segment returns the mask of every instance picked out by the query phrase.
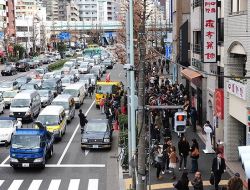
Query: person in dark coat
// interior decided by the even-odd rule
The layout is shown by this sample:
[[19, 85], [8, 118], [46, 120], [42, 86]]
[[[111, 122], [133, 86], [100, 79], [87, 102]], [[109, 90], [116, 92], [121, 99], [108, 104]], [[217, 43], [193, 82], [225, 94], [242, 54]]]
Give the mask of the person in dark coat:
[[84, 130], [84, 127], [85, 125], [88, 121], [85, 115], [84, 116], [84, 112], [83, 114], [81, 108], [79, 111], [78, 117], [79, 115], [81, 130], [81, 134]]
[[212, 164], [212, 171], [214, 175], [214, 182], [215, 190], [218, 190], [219, 185], [221, 178], [222, 175], [225, 171], [226, 167], [225, 160], [222, 156], [221, 152], [217, 152], [217, 157], [214, 158]]
[[186, 169], [187, 163], [187, 158], [189, 154], [190, 148], [190, 146], [188, 142], [185, 137], [186, 136], [182, 136], [178, 144], [178, 148], [180, 157], [180, 164], [179, 169], [180, 171], [182, 167], [182, 163], [184, 159], [184, 170]]
[[193, 132], [196, 132], [196, 128], [197, 116], [197, 112], [195, 108], [196, 107], [191, 107], [190, 111], [190, 115], [191, 121]]
[[187, 172], [183, 172], [183, 173], [180, 180], [179, 179], [175, 185], [174, 183], [174, 187], [178, 190], [189, 190], [189, 186], [188, 185], [189, 183], [188, 174]]
[[198, 167], [199, 151], [199, 145], [196, 139], [192, 139], [192, 144], [190, 149], [192, 162], [191, 161], [192, 166], [191, 169], [191, 173], [196, 173], [194, 172], [198, 171]]
[[194, 178], [191, 182], [192, 186], [193, 186], [194, 190], [203, 190], [203, 183], [202, 179], [201, 174], [199, 171], [195, 173], [195, 177]]

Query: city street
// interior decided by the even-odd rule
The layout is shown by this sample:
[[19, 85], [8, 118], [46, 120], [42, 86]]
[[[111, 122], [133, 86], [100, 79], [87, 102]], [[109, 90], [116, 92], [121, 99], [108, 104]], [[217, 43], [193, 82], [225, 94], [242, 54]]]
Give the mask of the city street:
[[[118, 149], [117, 132], [114, 131], [112, 151], [100, 150], [89, 151], [89, 150], [82, 151], [80, 147], [80, 136], [81, 138], [78, 114], [78, 109], [72, 122], [67, 125], [66, 133], [61, 142], [56, 142], [54, 146], [54, 154], [52, 158], [48, 160], [48, 161], [44, 170], [37, 169], [23, 168], [15, 170], [9, 166], [9, 147], [0, 147], [1, 154], [0, 157], [0, 173], [2, 174], [0, 178], [0, 189], [3, 190], [9, 189], [10, 190], [28, 190], [44, 189], [55, 190], [59, 189], [62, 190], [75, 190], [79, 189], [86, 190], [115, 190], [119, 189], [118, 182], [119, 184], [118, 175], [118, 164], [116, 159], [114, 158], [117, 154]], [[93, 118], [105, 118], [100, 112], [101, 111], [96, 109], [94, 99], [94, 95], [92, 98], [86, 97], [81, 108], [86, 115], [88, 119]], [[125, 76], [121, 65], [115, 65], [113, 70], [109, 70], [106, 72], [111, 72], [111, 80], [125, 81]], [[32, 124], [26, 123], [22, 127], [31, 127]], [[8, 116], [8, 110], [5, 110], [4, 115]]]

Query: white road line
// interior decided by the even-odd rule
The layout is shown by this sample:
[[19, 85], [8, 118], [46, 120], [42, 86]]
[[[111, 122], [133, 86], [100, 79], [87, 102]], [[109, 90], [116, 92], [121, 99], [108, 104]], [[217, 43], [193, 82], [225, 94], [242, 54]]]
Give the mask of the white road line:
[[60, 186], [61, 180], [59, 179], [54, 179], [52, 180], [51, 181], [51, 182], [49, 186], [48, 190], [58, 190]]
[[0, 164], [0, 166], [5, 165], [5, 164], [10, 158], [10, 156], [6, 156], [8, 157]]
[[[104, 164], [59, 164], [61, 165], [55, 164], [46, 164], [45, 167], [48, 168], [104, 168], [107, 166]], [[0, 168], [5, 168], [12, 167], [8, 164], [3, 164], [5, 165], [0, 165]]]
[[89, 179], [88, 186], [88, 190], [98, 190], [98, 183], [99, 179]]
[[[60, 165], [63, 159], [66, 154], [67, 150], [68, 152], [69, 147], [73, 140], [80, 126], [80, 123], [79, 123], [76, 128], [68, 143], [63, 152], [60, 158], [57, 163], [57, 165]], [[91, 105], [88, 109], [85, 114], [86, 117], [87, 115], [93, 106], [95, 102], [94, 100]]]
[[9, 190], [18, 190], [23, 182], [23, 180], [14, 180], [8, 189]]
[[5, 180], [0, 180], [0, 187], [1, 187]]
[[42, 180], [33, 180], [31, 184], [30, 185], [28, 190], [39, 190], [40, 186], [42, 182]]
[[85, 157], [86, 156], [87, 156], [90, 150], [84, 150]]
[[80, 183], [80, 179], [71, 179], [69, 185], [68, 190], [78, 190], [79, 188]]

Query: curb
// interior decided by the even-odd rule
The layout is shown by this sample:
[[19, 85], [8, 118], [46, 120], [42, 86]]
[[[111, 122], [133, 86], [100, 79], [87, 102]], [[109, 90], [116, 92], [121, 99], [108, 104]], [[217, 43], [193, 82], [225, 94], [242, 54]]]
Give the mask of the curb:
[[[120, 159], [118, 162], [118, 166], [119, 180], [119, 190], [125, 190], [125, 187], [123, 175], [123, 168], [122, 170]], [[119, 148], [118, 146], [118, 154], [117, 154], [118, 156], [121, 150], [120, 146]]]

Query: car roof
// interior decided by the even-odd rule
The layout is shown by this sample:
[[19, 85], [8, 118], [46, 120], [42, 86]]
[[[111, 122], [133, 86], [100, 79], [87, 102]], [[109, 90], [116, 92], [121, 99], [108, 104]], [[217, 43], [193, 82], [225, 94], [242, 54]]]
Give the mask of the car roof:
[[71, 85], [66, 87], [65, 89], [78, 89], [84, 86], [80, 83], [73, 83], [75, 84], [71, 84]]
[[66, 101], [64, 100], [68, 101], [69, 98], [73, 98], [73, 96], [69, 94], [61, 94], [57, 96], [53, 101], [53, 102]]
[[0, 120], [16, 120], [16, 118], [12, 117], [4, 116], [0, 116]]
[[36, 90], [25, 90], [23, 91], [19, 92], [21, 93], [15, 94], [17, 95], [13, 98], [18, 99], [30, 99], [31, 94], [36, 92]]
[[41, 135], [45, 134], [45, 130], [41, 129], [29, 128], [24, 128], [20, 129], [16, 129], [15, 135]]
[[43, 109], [39, 115], [58, 115], [58, 112], [60, 112], [64, 110], [65, 109], [61, 106], [54, 105], [50, 105], [48, 106], [47, 106]]

